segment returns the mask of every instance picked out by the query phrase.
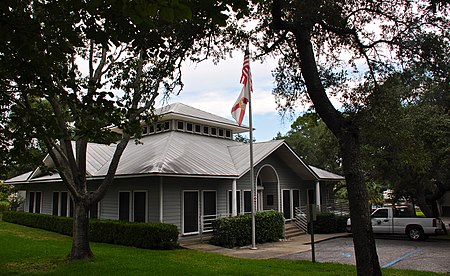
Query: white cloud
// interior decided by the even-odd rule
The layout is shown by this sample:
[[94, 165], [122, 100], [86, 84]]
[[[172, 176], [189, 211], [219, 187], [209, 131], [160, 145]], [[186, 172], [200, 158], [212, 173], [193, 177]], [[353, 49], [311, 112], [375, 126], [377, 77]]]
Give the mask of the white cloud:
[[[179, 96], [173, 95], [169, 102], [182, 102], [186, 104], [227, 118], [231, 118], [230, 111], [242, 88], [242, 84], [239, 83], [241, 74], [243, 54], [237, 54], [232, 58], [220, 62], [216, 65], [211, 61], [205, 61], [196, 65], [192, 65], [186, 64], [183, 68], [183, 78], [184, 88]], [[277, 114], [276, 106], [274, 97], [271, 92], [273, 84], [273, 79], [271, 73], [275, 63], [272, 60], [263, 64], [257, 63], [251, 63], [254, 91], [252, 95], [253, 106], [253, 115], [272, 113]]]

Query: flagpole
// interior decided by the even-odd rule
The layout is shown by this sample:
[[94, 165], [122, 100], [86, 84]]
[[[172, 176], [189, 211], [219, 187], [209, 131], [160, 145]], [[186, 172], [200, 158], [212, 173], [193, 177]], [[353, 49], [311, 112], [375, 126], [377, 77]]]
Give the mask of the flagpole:
[[[254, 176], [254, 172], [253, 149], [253, 134], [252, 111], [252, 98], [251, 100], [252, 94], [251, 96], [252, 92], [253, 91], [249, 91], [248, 95], [249, 111], [249, 117], [250, 139], [249, 143], [250, 147], [250, 179], [252, 199], [252, 248], [250, 249], [257, 249], [256, 244], [256, 220], [257, 198], [255, 181]], [[246, 85], [250, 85], [250, 81], [248, 81]], [[250, 68], [249, 70], [249, 76], [250, 74]], [[248, 47], [247, 50], [248, 52]], [[250, 90], [250, 86], [249, 89]]]
[[231, 114], [240, 127], [244, 117], [246, 105], [249, 105], [249, 125], [250, 139], [249, 143], [250, 147], [250, 175], [251, 195], [252, 229], [252, 249], [256, 249], [256, 218], [257, 202], [257, 188], [255, 182], [254, 172], [253, 149], [253, 134], [252, 111], [252, 104], [251, 100], [252, 88], [252, 79], [250, 67], [249, 55], [249, 46], [247, 43], [247, 47], [244, 58], [244, 62], [242, 70], [242, 74], [240, 82], [244, 85], [239, 96], [237, 100], [234, 104], [231, 110]]

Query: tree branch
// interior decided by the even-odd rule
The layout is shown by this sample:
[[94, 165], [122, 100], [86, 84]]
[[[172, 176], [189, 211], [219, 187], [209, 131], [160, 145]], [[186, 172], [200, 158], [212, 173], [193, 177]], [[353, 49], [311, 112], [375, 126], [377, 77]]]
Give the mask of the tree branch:
[[282, 17], [282, 13], [281, 0], [276, 0], [272, 1], [272, 7], [271, 11], [273, 19], [273, 25], [276, 30], [283, 30], [291, 32], [295, 32], [296, 29], [294, 25], [283, 20]]

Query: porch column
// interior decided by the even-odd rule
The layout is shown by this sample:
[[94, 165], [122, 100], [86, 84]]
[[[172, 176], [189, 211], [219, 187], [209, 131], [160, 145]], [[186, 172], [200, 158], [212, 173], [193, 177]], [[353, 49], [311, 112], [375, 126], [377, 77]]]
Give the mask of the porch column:
[[159, 215], [159, 220], [162, 224], [163, 222], [163, 214], [164, 216], [163, 207], [163, 178], [161, 175], [160, 179], [159, 188], [159, 201], [160, 205], [159, 208], [160, 210]]
[[232, 183], [232, 216], [237, 216], [237, 182], [235, 178]]
[[321, 209], [321, 201], [320, 186], [320, 182], [318, 181], [316, 181], [315, 193], [316, 195], [316, 204], [318, 207], [318, 211], [322, 210]]

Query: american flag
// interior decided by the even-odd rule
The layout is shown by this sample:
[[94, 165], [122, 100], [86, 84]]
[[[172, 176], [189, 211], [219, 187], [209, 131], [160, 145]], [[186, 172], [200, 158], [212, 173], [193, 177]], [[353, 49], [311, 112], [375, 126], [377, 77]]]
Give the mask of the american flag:
[[243, 86], [243, 87], [239, 96], [232, 108], [231, 113], [234, 119], [235, 119], [239, 126], [241, 125], [245, 114], [246, 106], [249, 101], [249, 93], [253, 91], [252, 86], [252, 77], [250, 68], [249, 57], [249, 51], [247, 46], [245, 55], [244, 60], [240, 82]]

